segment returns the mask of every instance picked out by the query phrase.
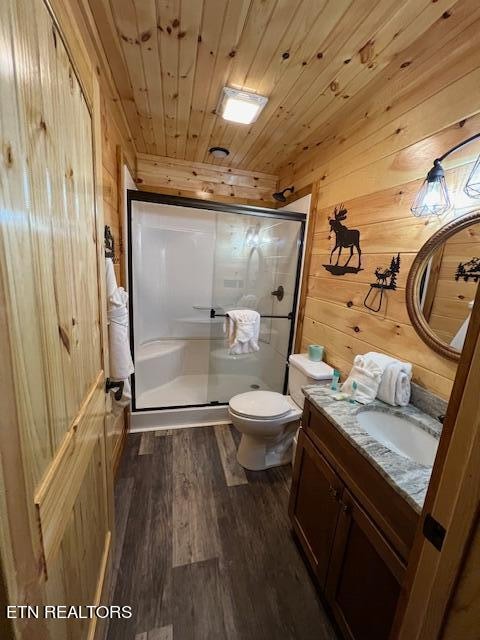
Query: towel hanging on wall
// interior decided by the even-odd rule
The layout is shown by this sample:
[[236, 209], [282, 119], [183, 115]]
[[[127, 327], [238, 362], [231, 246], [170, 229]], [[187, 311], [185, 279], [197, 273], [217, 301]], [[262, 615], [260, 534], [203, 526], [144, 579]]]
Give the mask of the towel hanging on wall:
[[106, 275], [107, 309], [109, 344], [110, 376], [111, 380], [124, 381], [123, 393], [121, 399], [113, 402], [121, 406], [127, 406], [131, 399], [129, 376], [134, 372], [134, 367], [130, 352], [129, 333], [128, 295], [124, 288], [117, 285], [112, 258], [106, 258]]

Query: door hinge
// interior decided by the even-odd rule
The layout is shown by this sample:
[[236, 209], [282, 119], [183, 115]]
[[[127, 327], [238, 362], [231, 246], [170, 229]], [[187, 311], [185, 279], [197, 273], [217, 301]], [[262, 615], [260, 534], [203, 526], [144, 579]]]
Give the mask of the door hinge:
[[109, 378], [106, 378], [105, 383], [105, 392], [108, 393], [112, 390], [115, 390], [114, 397], [116, 401], [120, 401], [122, 397], [124, 388], [124, 381], [113, 381]]
[[441, 551], [444, 539], [446, 534], [446, 530], [431, 514], [427, 514], [424, 520], [423, 527], [423, 534], [426, 539], [439, 551]]

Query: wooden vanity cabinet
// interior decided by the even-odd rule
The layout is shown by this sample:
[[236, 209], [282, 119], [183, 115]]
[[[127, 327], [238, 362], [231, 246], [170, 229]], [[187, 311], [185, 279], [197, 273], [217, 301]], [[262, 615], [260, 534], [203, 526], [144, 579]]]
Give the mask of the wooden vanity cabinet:
[[340, 508], [339, 497], [343, 490], [343, 486], [335, 473], [301, 430], [299, 436], [297, 447], [297, 461], [298, 471], [293, 479], [292, 492], [296, 499], [290, 502], [290, 512], [295, 532], [301, 540], [303, 548], [320, 585], [325, 586]]
[[391, 545], [406, 563], [412, 545], [419, 519], [419, 513], [387, 482], [378, 469], [365, 458], [312, 403], [306, 400], [302, 420], [302, 429], [343, 483], [380, 529]]
[[[382, 528], [383, 520], [378, 520], [378, 503], [375, 509], [368, 499], [363, 501], [362, 478], [345, 474], [328, 449], [323, 449], [321, 442], [322, 432], [316, 420], [317, 438], [310, 437], [308, 427], [302, 428], [299, 433], [289, 508], [294, 531], [305, 553], [323, 593], [345, 637], [353, 640], [388, 640], [405, 571], [405, 564], [401, 556], [406, 551], [402, 533], [393, 539], [399, 543], [397, 549], [392, 542], [392, 527], [387, 523], [388, 537]], [[302, 426], [306, 418], [312, 428], [312, 407], [307, 401]], [[338, 430], [337, 438], [345, 440]], [[379, 482], [388, 483], [380, 477]], [[361, 473], [361, 466], [355, 473]], [[322, 416], [324, 423], [328, 421]]]
[[340, 511], [329, 566], [325, 594], [336, 620], [346, 637], [357, 640], [388, 640], [398, 600], [405, 571], [404, 565], [378, 529], [345, 488], [341, 500], [342, 505]]

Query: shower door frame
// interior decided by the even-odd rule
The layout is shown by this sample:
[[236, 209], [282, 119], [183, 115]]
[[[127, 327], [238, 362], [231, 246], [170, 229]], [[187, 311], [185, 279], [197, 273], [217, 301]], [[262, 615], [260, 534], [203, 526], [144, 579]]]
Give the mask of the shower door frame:
[[[286, 394], [288, 383], [288, 358], [292, 351], [298, 308], [300, 281], [302, 266], [307, 215], [292, 211], [284, 212], [274, 209], [244, 205], [230, 204], [207, 200], [129, 189], [127, 193], [127, 255], [128, 277], [130, 348], [134, 365], [135, 360], [133, 305], [132, 233], [132, 202], [143, 202], [172, 205], [218, 212], [279, 219], [300, 222], [300, 228], [297, 263], [291, 320], [284, 376], [283, 393]], [[131, 406], [132, 413], [136, 413], [169, 410], [227, 406], [228, 403], [216, 401], [205, 403], [174, 405], [159, 407], [137, 408], [136, 403], [135, 372], [131, 376], [131, 391], [132, 395]]]

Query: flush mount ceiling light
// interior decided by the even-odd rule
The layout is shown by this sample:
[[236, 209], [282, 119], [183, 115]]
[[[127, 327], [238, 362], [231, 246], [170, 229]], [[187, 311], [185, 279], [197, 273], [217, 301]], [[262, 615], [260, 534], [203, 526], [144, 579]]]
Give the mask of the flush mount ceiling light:
[[[419, 191], [411, 208], [413, 215], [417, 217], [424, 217], [434, 215], [441, 215], [450, 209], [451, 204], [445, 177], [445, 173], [443, 168], [441, 162], [452, 153], [474, 140], [480, 138], [479, 132], [456, 145], [434, 161], [433, 166], [428, 173]], [[480, 155], [475, 164], [463, 189], [467, 196], [471, 198], [480, 198]]]
[[229, 150], [223, 147], [219, 147], [215, 146], [209, 149], [209, 153], [213, 155], [216, 158], [224, 158], [228, 156], [230, 152], [229, 151]]
[[224, 87], [222, 93], [217, 111], [224, 119], [233, 122], [243, 124], [250, 124], [256, 121], [260, 113], [268, 101], [267, 97], [229, 87]]

